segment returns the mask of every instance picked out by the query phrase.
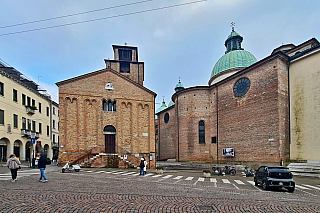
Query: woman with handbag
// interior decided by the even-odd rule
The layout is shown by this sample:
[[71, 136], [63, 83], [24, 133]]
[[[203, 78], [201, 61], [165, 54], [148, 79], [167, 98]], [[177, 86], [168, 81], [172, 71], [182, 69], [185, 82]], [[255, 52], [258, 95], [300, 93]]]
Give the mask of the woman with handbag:
[[7, 166], [11, 171], [12, 178], [12, 182], [15, 182], [17, 178], [17, 170], [21, 168], [21, 166], [20, 168], [21, 162], [17, 159], [15, 154], [12, 154], [8, 157], [10, 157], [7, 161]]

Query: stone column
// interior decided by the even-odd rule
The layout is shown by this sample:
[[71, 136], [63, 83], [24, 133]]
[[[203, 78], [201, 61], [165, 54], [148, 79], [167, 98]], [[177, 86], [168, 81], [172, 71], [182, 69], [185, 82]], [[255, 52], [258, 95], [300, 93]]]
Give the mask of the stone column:
[[9, 140], [7, 143], [7, 159], [9, 159], [9, 157], [12, 153], [13, 155], [13, 150], [14, 142], [12, 143], [11, 144]]
[[20, 149], [19, 148], [20, 154], [20, 160], [25, 161], [26, 159], [26, 155], [25, 157], [26, 151], [25, 146], [26, 148], [26, 143], [21, 142]]

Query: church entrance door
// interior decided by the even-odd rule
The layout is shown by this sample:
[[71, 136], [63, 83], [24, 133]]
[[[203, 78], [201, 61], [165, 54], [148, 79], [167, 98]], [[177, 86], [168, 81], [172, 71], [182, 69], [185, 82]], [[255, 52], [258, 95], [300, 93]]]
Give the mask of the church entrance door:
[[113, 134], [106, 134], [105, 137], [105, 143], [106, 153], [110, 153], [114, 154], [115, 152], [115, 135]]
[[117, 153], [116, 152], [116, 130], [114, 126], [108, 125], [104, 127], [104, 132], [103, 130], [105, 137], [105, 152], [111, 154]]

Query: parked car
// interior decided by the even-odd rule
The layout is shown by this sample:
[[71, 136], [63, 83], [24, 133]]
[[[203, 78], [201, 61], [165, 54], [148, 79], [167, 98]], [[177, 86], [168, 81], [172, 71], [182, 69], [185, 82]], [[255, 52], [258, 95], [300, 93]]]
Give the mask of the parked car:
[[273, 166], [262, 166], [257, 170], [256, 170], [254, 179], [255, 185], [255, 186], [262, 185], [263, 189], [267, 190], [271, 188], [285, 188], [290, 192], [294, 192], [295, 188], [295, 183], [293, 179], [292, 180], [293, 176], [289, 169], [290, 168], [285, 167]]

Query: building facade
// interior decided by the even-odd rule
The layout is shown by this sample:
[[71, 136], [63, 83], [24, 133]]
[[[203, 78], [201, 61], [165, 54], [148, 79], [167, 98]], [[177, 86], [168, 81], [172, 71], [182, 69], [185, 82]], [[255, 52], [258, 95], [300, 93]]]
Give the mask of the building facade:
[[[25, 77], [22, 73], [7, 65], [4, 62], [0, 64], [0, 119], [0, 157], [1, 161], [6, 161], [9, 157], [10, 154], [14, 153], [21, 161], [28, 161], [38, 153], [44, 153], [48, 158], [52, 159], [51, 136], [51, 126], [50, 122], [51, 118], [50, 109], [52, 102], [50, 96], [46, 93], [34, 82]], [[35, 137], [34, 144], [32, 144], [33, 140]]]
[[[144, 74], [144, 63], [138, 61], [138, 56], [137, 47], [121, 46], [113, 45], [114, 53], [114, 60], [105, 60], [106, 68], [80, 76], [63, 81], [57, 83], [59, 90], [59, 123], [60, 129], [59, 133], [60, 137], [59, 142], [60, 147], [59, 162], [72, 161], [94, 150], [98, 153], [109, 155], [118, 154], [123, 157], [125, 156], [136, 165], [143, 155], [150, 162], [148, 166], [151, 168], [155, 167], [155, 143], [154, 114], [155, 98], [156, 94], [143, 86]], [[94, 166], [106, 166], [102, 160]]]
[[[242, 36], [233, 30], [225, 42], [226, 50], [225, 54], [220, 58], [214, 67], [209, 80], [208, 86], [200, 86], [185, 88], [179, 82], [172, 97], [173, 105], [165, 107], [156, 113], [158, 117], [158, 149], [157, 153], [158, 159], [163, 160], [173, 158], [179, 161], [199, 161], [220, 163], [243, 162], [261, 162], [277, 164], [284, 161], [297, 160], [320, 159], [315, 153], [320, 151], [319, 142], [315, 139], [318, 133], [314, 128], [319, 128], [319, 119], [308, 123], [312, 116], [319, 116], [318, 110], [312, 112], [311, 108], [319, 108], [320, 102], [317, 95], [319, 80], [313, 79], [311, 85], [306, 82], [306, 75], [311, 81], [311, 76], [317, 76], [319, 56], [319, 43], [316, 39], [312, 39], [300, 45], [284, 45], [274, 50], [271, 55], [259, 61], [250, 53], [241, 48]], [[302, 89], [303, 92], [312, 91], [309, 96], [304, 93], [305, 100], [298, 99]], [[306, 106], [303, 101], [313, 101], [312, 105]], [[314, 153], [313, 158], [307, 155]], [[305, 131], [300, 133], [302, 126]], [[307, 128], [314, 123], [313, 128]], [[305, 144], [301, 143], [302, 137]], [[305, 77], [300, 79], [299, 75]], [[308, 140], [312, 138], [312, 143]]]

